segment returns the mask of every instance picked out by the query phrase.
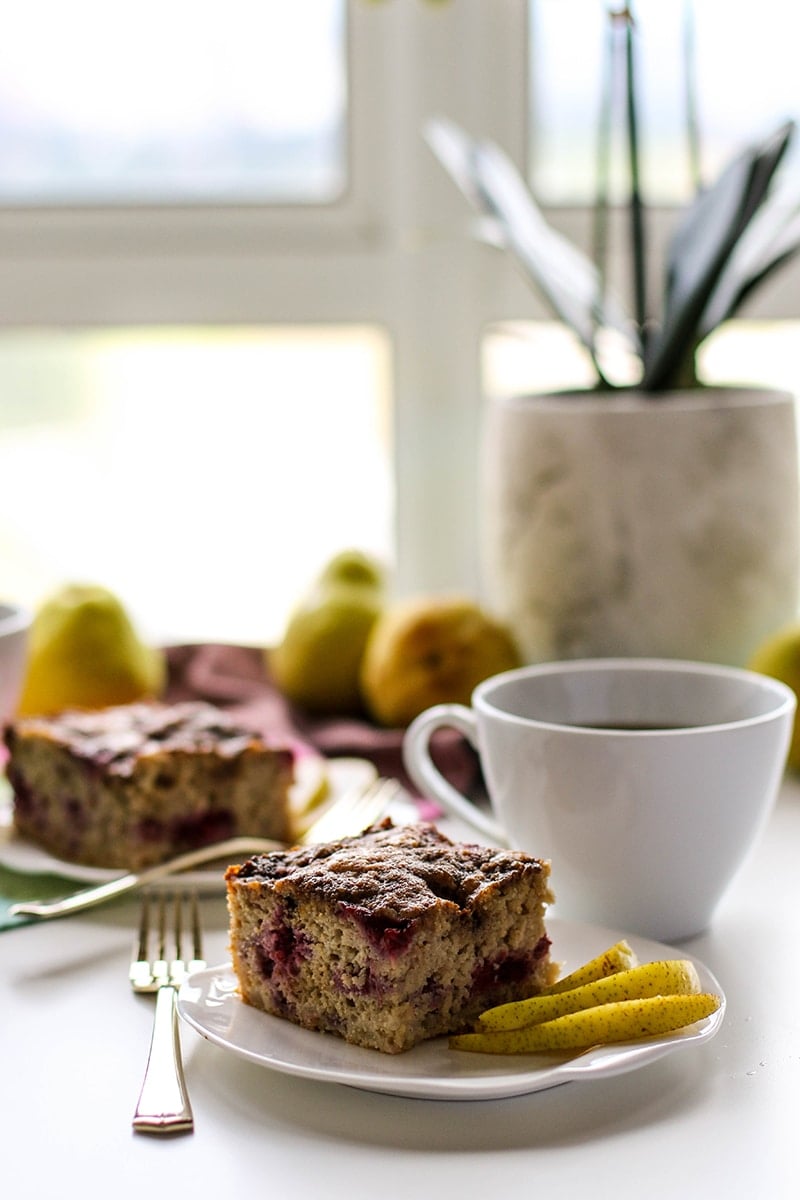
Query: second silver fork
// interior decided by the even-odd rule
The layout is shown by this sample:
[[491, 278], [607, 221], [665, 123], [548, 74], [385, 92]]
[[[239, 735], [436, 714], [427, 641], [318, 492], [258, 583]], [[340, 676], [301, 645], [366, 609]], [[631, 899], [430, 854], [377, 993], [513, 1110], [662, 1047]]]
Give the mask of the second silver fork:
[[327, 805], [323, 804], [314, 819], [301, 832], [298, 840], [301, 845], [310, 845], [358, 833], [385, 815], [392, 802], [401, 792], [400, 784], [394, 779], [379, 777], [365, 787], [355, 789], [336, 798]]
[[[177, 991], [189, 974], [206, 966], [202, 956], [202, 938], [197, 895], [168, 897], [163, 891], [158, 897], [146, 892], [143, 897], [137, 943], [130, 969], [130, 982], [135, 993], [156, 993], [156, 1006], [146, 1071], [133, 1120], [133, 1129], [138, 1132], [159, 1133], [189, 1132], [193, 1130], [193, 1115], [184, 1079], [176, 1003]], [[154, 908], [156, 912], [155, 923], [150, 915]]]

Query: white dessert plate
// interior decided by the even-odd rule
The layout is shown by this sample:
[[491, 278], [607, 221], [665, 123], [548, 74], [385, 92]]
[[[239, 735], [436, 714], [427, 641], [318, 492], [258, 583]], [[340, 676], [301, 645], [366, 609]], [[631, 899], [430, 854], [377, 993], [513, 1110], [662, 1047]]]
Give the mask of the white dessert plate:
[[[208, 1040], [239, 1057], [286, 1074], [404, 1097], [460, 1101], [505, 1098], [548, 1089], [567, 1082], [608, 1077], [641, 1068], [668, 1054], [694, 1046], [715, 1036], [722, 1023], [726, 1000], [717, 980], [702, 963], [694, 959], [703, 989], [721, 996], [720, 1008], [707, 1019], [669, 1035], [565, 1054], [510, 1056], [487, 1055], [449, 1050], [447, 1037], [423, 1043], [403, 1054], [390, 1055], [350, 1045], [335, 1036], [307, 1031], [245, 1005], [236, 994], [236, 980], [229, 963], [191, 975], [178, 994], [178, 1010], [183, 1020]], [[548, 922], [553, 957], [562, 964], [563, 975], [625, 937], [643, 962], [667, 958], [692, 958], [683, 951], [635, 936], [553, 917]]]
[[[119, 877], [120, 870], [94, 867], [71, 863], [53, 856], [16, 832], [13, 827], [10, 789], [5, 790], [0, 795], [0, 865], [27, 874], [55, 874], [63, 878], [83, 882], [101, 883]], [[305, 754], [298, 762], [297, 777], [290, 799], [292, 809], [299, 814], [312, 814], [319, 800], [333, 800], [351, 787], [368, 785], [378, 775], [374, 765], [363, 758], [346, 758], [326, 760]], [[221, 891], [224, 887], [220, 870], [205, 868], [183, 873], [181, 882], [203, 890]], [[404, 820], [412, 819], [406, 812]]]

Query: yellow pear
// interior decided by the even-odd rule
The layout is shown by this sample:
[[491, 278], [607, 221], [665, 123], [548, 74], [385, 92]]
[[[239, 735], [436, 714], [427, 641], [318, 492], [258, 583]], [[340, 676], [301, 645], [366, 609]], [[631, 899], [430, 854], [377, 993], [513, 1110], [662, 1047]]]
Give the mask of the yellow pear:
[[164, 686], [165, 664], [162, 652], [142, 642], [120, 600], [104, 587], [87, 584], [70, 584], [61, 588], [43, 602], [34, 615], [31, 631], [27, 672], [19, 707], [20, 715], [53, 713], [68, 708], [95, 709], [157, 696]]
[[509, 631], [468, 598], [460, 596], [417, 596], [396, 603], [385, 610], [371, 632], [362, 663], [361, 684], [366, 707], [376, 721], [384, 726], [405, 727], [424, 709], [438, 703], [468, 703], [475, 686], [488, 676], [522, 665], [519, 652]]
[[[747, 665], [752, 670], [771, 677], [787, 685], [800, 697], [800, 623], [791, 623], [778, 630], [758, 647], [751, 657]], [[796, 716], [786, 764], [793, 770], [800, 770], [800, 716]]]
[[384, 592], [384, 572], [375, 560], [357, 551], [346, 551], [332, 559], [321, 572], [310, 589], [291, 613], [281, 643], [267, 652], [267, 663], [277, 686], [293, 702], [310, 713], [332, 715], [358, 713], [361, 709], [359, 678], [361, 660], [369, 633], [382, 608]]

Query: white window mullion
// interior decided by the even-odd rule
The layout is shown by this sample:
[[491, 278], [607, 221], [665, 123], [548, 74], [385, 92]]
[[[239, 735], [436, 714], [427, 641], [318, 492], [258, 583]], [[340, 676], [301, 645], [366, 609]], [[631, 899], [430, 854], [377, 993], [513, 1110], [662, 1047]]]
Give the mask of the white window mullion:
[[482, 330], [499, 313], [513, 271], [506, 259], [471, 240], [467, 205], [421, 138], [424, 122], [432, 115], [445, 114], [473, 131], [520, 149], [524, 143], [525, 7], [523, 0], [488, 6], [481, 0], [458, 0], [442, 7], [415, 3], [386, 6], [393, 52], [389, 88], [389, 126], [392, 134], [391, 187], [386, 202], [394, 251], [387, 278], [386, 311], [395, 351], [395, 451], [397, 490], [398, 589], [478, 589], [477, 478], [482, 401], [480, 367]]

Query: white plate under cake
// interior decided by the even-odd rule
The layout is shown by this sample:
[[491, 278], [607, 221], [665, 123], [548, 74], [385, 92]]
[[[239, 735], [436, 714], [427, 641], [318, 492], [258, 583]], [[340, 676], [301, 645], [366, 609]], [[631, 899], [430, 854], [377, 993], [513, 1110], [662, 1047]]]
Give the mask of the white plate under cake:
[[562, 1084], [604, 1078], [637, 1070], [665, 1056], [696, 1049], [716, 1035], [724, 1019], [725, 997], [718, 981], [704, 964], [681, 950], [625, 932], [551, 917], [547, 922], [554, 956], [565, 975], [619, 940], [627, 940], [642, 962], [660, 959], [691, 958], [697, 969], [703, 991], [717, 993], [721, 1001], [719, 1009], [706, 1020], [668, 1035], [574, 1053], [507, 1056], [461, 1053], [449, 1049], [447, 1037], [424, 1042], [404, 1054], [388, 1055], [348, 1044], [339, 1037], [308, 1031], [246, 1005], [237, 994], [237, 980], [229, 962], [192, 975], [179, 993], [178, 1006], [182, 1019], [200, 1035], [236, 1059], [298, 1077], [413, 1098], [471, 1101], [512, 1097], [545, 1090]]

